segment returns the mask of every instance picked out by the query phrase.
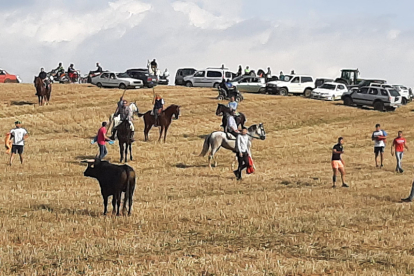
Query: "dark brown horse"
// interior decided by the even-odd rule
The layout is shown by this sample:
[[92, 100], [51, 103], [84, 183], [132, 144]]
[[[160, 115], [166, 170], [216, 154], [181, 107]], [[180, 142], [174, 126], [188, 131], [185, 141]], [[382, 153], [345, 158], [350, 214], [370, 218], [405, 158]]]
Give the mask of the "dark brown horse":
[[35, 77], [34, 81], [34, 85], [36, 89], [36, 94], [38, 97], [39, 106], [41, 106], [45, 104], [45, 103], [48, 104], [49, 102], [52, 89], [52, 86], [50, 82], [47, 88], [45, 85], [43, 81], [38, 77]]
[[117, 136], [119, 144], [120, 152], [120, 162], [122, 163], [124, 155], [124, 151], [125, 153], [125, 162], [128, 162], [128, 150], [129, 148], [130, 156], [130, 161], [134, 160], [133, 159], [132, 154], [132, 144], [131, 133], [132, 131], [128, 120], [126, 120], [121, 122], [117, 128]]
[[[218, 106], [216, 110], [216, 115], [219, 116], [223, 116], [222, 121], [222, 126], [224, 129], [224, 131], [226, 131], [227, 121], [227, 116], [230, 112], [230, 108], [227, 106], [222, 104], [218, 104]], [[235, 120], [238, 127], [240, 124], [243, 128], [246, 121], [245, 115], [243, 113], [239, 112], [239, 115], [235, 116]]]
[[[158, 118], [158, 127], [160, 127], [160, 131], [159, 142], [161, 139], [163, 131], [164, 133], [164, 142], [165, 144], [167, 132], [170, 125], [170, 123], [171, 125], [173, 114], [175, 119], [178, 119], [180, 114], [180, 106], [176, 105], [170, 105], [170, 106], [166, 108]], [[151, 110], [143, 114], [142, 113], [138, 113], [138, 117], [140, 117], [144, 116], [145, 129], [144, 130], [145, 141], [148, 141], [148, 134], [150, 130], [153, 126], [155, 122], [155, 119], [153, 115], [151, 115]]]

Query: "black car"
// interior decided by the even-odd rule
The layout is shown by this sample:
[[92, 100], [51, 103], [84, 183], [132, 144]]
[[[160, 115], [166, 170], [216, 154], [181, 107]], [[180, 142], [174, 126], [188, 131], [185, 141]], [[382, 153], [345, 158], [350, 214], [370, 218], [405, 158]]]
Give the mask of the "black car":
[[193, 75], [196, 71], [196, 69], [192, 68], [182, 68], [177, 70], [175, 78], [175, 85], [185, 85], [184, 81], [184, 77], [187, 76]]
[[158, 84], [156, 76], [149, 73], [148, 69], [129, 69], [125, 72], [132, 78], [139, 79], [143, 81], [144, 87], [152, 88]]

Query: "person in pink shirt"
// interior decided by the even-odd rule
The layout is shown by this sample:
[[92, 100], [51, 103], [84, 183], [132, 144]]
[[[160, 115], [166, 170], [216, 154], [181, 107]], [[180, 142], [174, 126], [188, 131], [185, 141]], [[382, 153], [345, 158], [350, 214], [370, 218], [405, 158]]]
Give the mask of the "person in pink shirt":
[[107, 137], [106, 133], [107, 133], [106, 125], [107, 127], [107, 122], [102, 122], [102, 126], [98, 131], [97, 137], [97, 141], [99, 149], [99, 159], [103, 159], [107, 154], [106, 141], [107, 141], [111, 140]]
[[393, 157], [394, 153], [394, 148], [397, 162], [396, 171], [397, 172], [403, 173], [404, 171], [402, 168], [401, 163], [403, 156], [404, 149], [405, 147], [408, 151], [408, 148], [406, 144], [406, 140], [403, 136], [402, 137], [403, 133], [402, 131], [398, 131], [398, 136], [394, 139], [393, 144], [391, 147], [391, 154]]

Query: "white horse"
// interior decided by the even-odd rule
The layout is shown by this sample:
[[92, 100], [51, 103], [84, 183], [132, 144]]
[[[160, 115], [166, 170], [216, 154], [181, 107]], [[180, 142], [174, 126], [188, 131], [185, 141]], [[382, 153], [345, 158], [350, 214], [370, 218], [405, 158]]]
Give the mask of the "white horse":
[[[109, 118], [109, 124], [108, 129], [112, 126], [111, 131], [117, 126], [121, 123], [120, 116], [120, 115], [115, 116], [115, 114], [111, 114]], [[134, 113], [138, 113], [138, 108], [135, 102], [131, 102], [128, 106], [129, 110], [130, 109], [132, 116], [131, 120], [132, 119], [133, 120], [133, 117]], [[134, 126], [132, 122], [132, 121], [130, 121], [130, 125], [131, 131], [134, 131]]]
[[[216, 166], [217, 162], [214, 158], [215, 153], [222, 147], [231, 151], [236, 152], [236, 142], [235, 138], [231, 135], [234, 139], [229, 139], [228, 134], [222, 131], [215, 131], [210, 134], [206, 137], [204, 142], [203, 149], [199, 156], [205, 156], [210, 148], [212, 148], [208, 157], [209, 165], [211, 169], [211, 161], [213, 158]], [[265, 140], [266, 136], [264, 128], [262, 123], [253, 125], [248, 128], [249, 141], [248, 142], [248, 150], [250, 157], [251, 155], [250, 149], [252, 144], [252, 139], [254, 138], [262, 140]]]

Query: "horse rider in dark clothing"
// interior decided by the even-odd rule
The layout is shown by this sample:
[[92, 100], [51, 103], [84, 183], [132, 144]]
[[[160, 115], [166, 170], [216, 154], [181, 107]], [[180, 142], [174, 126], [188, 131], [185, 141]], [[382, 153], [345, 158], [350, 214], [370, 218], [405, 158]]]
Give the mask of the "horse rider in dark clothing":
[[42, 81], [47, 89], [50, 83], [49, 78], [48, 80], [47, 74], [44, 70], [44, 68], [41, 68], [41, 70], [38, 76]]
[[156, 59], [153, 59], [153, 61], [151, 61], [150, 65], [151, 67], [151, 69], [155, 75], [157, 71], [157, 64]]
[[164, 103], [165, 105], [164, 99], [161, 98], [160, 95], [157, 94], [154, 100], [153, 115], [154, 113], [154, 127], [156, 127], [160, 124], [158, 124], [158, 120], [159, 116], [162, 114], [164, 107]]
[[99, 63], [96, 63], [97, 70], [94, 71], [94, 73], [102, 73], [103, 71], [103, 70]]
[[[132, 116], [130, 109], [126, 100], [122, 100], [122, 106], [121, 104], [120, 106], [118, 102], [118, 106], [116, 113], [114, 114], [115, 116], [120, 115], [120, 122], [127, 121], [128, 121], [131, 126], [131, 122]], [[115, 126], [112, 131], [111, 140], [114, 140], [116, 131], [118, 126]], [[134, 133], [134, 131], [131, 131], [131, 135], [130, 139], [134, 142], [134, 137], [133, 139]], [[123, 97], [120, 98], [123, 99]]]

